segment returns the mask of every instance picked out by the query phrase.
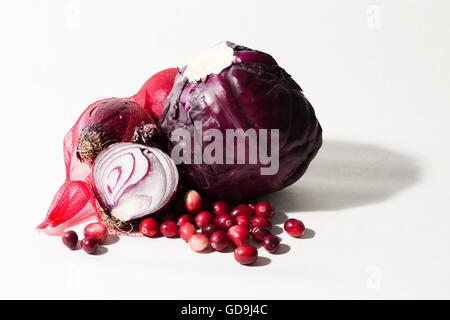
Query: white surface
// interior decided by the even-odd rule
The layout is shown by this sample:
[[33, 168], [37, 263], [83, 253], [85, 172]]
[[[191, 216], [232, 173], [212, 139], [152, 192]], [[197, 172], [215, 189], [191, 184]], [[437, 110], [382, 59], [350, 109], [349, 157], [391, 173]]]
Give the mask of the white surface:
[[[177, 1], [125, 1], [55, 1], [3, 1], [0, 5], [0, 26], [2, 43], [0, 73], [2, 119], [0, 129], [2, 140], [0, 207], [2, 215], [0, 282], [0, 298], [312, 298], [450, 298], [450, 258], [449, 153], [448, 149], [450, 97], [450, 1]], [[184, 65], [191, 55], [222, 40], [228, 40], [271, 53], [302, 87], [315, 108], [324, 130], [324, 146], [303, 179], [293, 186], [270, 197], [279, 211], [278, 223], [288, 216], [302, 219], [315, 233], [314, 237], [300, 240], [281, 234], [283, 241], [291, 249], [284, 254], [271, 256], [260, 249], [264, 266], [244, 267], [235, 262], [231, 253], [194, 254], [181, 240], [124, 238], [107, 247], [108, 252], [97, 257], [67, 250], [58, 238], [36, 233], [34, 227], [42, 221], [54, 193], [63, 181], [62, 138], [83, 109], [90, 103], [102, 97], [132, 95], [153, 72], [167, 67]]]

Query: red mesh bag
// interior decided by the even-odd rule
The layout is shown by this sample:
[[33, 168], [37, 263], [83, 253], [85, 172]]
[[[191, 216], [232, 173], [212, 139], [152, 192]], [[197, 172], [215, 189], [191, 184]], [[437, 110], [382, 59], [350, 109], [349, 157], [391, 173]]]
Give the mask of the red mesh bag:
[[93, 190], [92, 174], [92, 165], [96, 155], [107, 145], [116, 142], [133, 141], [148, 144], [157, 144], [156, 126], [150, 114], [134, 98], [109, 98], [95, 102], [87, 107], [75, 124], [66, 135], [64, 139], [63, 148], [66, 176], [64, 184], [60, 187], [53, 199], [45, 219], [37, 228], [49, 234], [60, 235], [67, 228], [85, 221], [99, 219], [96, 206], [96, 201]]

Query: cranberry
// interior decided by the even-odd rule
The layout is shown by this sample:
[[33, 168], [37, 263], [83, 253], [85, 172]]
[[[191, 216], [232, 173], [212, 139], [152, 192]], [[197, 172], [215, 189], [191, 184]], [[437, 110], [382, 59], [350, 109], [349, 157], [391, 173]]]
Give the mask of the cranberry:
[[98, 222], [96, 223], [91, 223], [86, 226], [84, 230], [84, 236], [87, 237], [92, 237], [96, 239], [99, 243], [103, 242], [107, 237], [107, 227], [103, 224]]
[[241, 245], [237, 247], [234, 251], [234, 256], [236, 260], [240, 263], [244, 265], [253, 264], [256, 260], [258, 255], [257, 250], [254, 246], [246, 244], [245, 245]]
[[180, 216], [177, 221], [177, 225], [180, 226], [184, 223], [187, 222], [194, 223], [194, 217], [190, 214], [184, 214]]
[[267, 217], [269, 218], [273, 216], [273, 209], [270, 203], [266, 201], [259, 201], [255, 208], [255, 215], [258, 216], [262, 216]]
[[248, 230], [250, 227], [250, 221], [248, 217], [244, 216], [239, 216], [237, 217], [236, 218], [236, 224], [241, 226]]
[[251, 223], [252, 227], [256, 227], [265, 228], [269, 230], [272, 227], [272, 223], [266, 217], [260, 216], [256, 216], [252, 218]]
[[295, 219], [288, 219], [284, 224], [284, 228], [286, 232], [290, 235], [294, 237], [302, 237], [305, 231], [305, 227], [303, 223], [299, 220]]
[[65, 246], [72, 250], [76, 249], [78, 242], [78, 237], [76, 232], [71, 230], [70, 231], [66, 231], [62, 236], [62, 240]]
[[165, 211], [167, 212], [163, 212], [161, 216], [161, 222], [172, 221], [177, 221], [177, 217], [174, 212], [169, 211]]
[[98, 240], [92, 237], [85, 237], [81, 242], [81, 248], [86, 252], [89, 254], [91, 254], [95, 253], [98, 247]]
[[204, 250], [208, 247], [209, 241], [208, 237], [206, 235], [197, 233], [191, 236], [188, 242], [190, 248], [194, 251], [199, 252]]
[[160, 231], [165, 237], [172, 238], [176, 236], [177, 234], [177, 224], [173, 221], [164, 221], [160, 226]]
[[215, 216], [214, 221], [215, 224], [220, 228], [224, 230], [228, 230], [233, 224], [234, 226], [234, 220], [230, 214], [226, 213], [222, 213], [222, 214]]
[[210, 237], [215, 231], [219, 230], [219, 227], [213, 223], [209, 223], [209, 224], [204, 225], [200, 231], [208, 237]]
[[251, 230], [251, 234], [254, 239], [258, 241], [263, 241], [264, 237], [270, 234], [270, 232], [268, 229], [259, 227], [253, 227]]
[[190, 213], [194, 213], [199, 212], [202, 208], [202, 199], [200, 195], [197, 191], [193, 190], [188, 190], [190, 191], [187, 191], [184, 198], [184, 202], [186, 210]]
[[250, 235], [248, 230], [238, 225], [234, 225], [228, 229], [228, 233], [227, 233], [234, 245], [239, 246], [243, 244], [246, 244], [249, 240]]
[[277, 251], [279, 247], [280, 242], [280, 238], [271, 234], [269, 234], [265, 236], [262, 243], [263, 247], [270, 253], [273, 253]]
[[221, 230], [217, 231], [216, 231], [211, 235], [210, 240], [211, 246], [214, 250], [219, 251], [223, 250], [227, 247], [229, 242], [229, 238], [225, 232]]
[[178, 230], [179, 233], [181, 238], [186, 241], [189, 241], [190, 237], [194, 234], [196, 233], [196, 229], [194, 225], [192, 223], [188, 222], [183, 222], [185, 223], [181, 224]]
[[235, 218], [238, 216], [244, 216], [249, 217], [253, 214], [253, 210], [246, 204], [242, 204], [237, 206], [230, 212], [231, 216], [232, 216]]
[[195, 217], [195, 221], [196, 225], [200, 228], [204, 225], [211, 223], [213, 221], [214, 215], [209, 211], [200, 211]]
[[230, 211], [230, 205], [225, 201], [216, 201], [212, 206], [213, 213], [216, 215], [219, 215], [223, 213], [229, 213]]
[[150, 217], [142, 220], [139, 226], [139, 229], [142, 234], [149, 237], [152, 237], [158, 234], [160, 227], [158, 221], [154, 218]]

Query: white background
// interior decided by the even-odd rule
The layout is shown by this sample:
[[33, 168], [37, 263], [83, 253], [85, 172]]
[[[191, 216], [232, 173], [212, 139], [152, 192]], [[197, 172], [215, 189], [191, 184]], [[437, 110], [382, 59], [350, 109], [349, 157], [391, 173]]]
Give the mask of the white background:
[[[0, 209], [1, 215], [0, 298], [203, 298], [295, 299], [300, 298], [450, 298], [449, 124], [450, 94], [450, 1], [241, 1], [2, 1], [0, 5], [1, 52], [0, 67], [1, 108]], [[300, 218], [310, 229], [307, 239], [294, 239], [282, 232], [283, 254], [273, 256], [260, 249], [261, 258], [255, 267], [244, 267], [235, 262], [231, 253], [195, 254], [179, 239], [124, 238], [105, 247], [104, 254], [93, 256], [67, 250], [58, 238], [36, 233], [34, 227], [42, 221], [55, 191], [63, 181], [62, 138], [83, 109], [101, 97], [133, 95], [149, 76], [166, 67], [183, 66], [192, 54], [223, 40], [228, 40], [271, 53], [302, 87], [311, 102], [324, 129], [324, 145], [305, 176], [297, 184], [269, 197], [278, 211], [276, 222], [280, 225], [288, 217]]]

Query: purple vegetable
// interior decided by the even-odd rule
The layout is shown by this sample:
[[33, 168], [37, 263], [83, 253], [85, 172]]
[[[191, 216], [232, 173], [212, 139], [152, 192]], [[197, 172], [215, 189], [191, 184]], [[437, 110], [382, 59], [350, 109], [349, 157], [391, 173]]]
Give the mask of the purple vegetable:
[[82, 161], [93, 161], [99, 152], [106, 146], [112, 143], [119, 142], [126, 142], [130, 141], [150, 144], [151, 139], [152, 145], [156, 143], [157, 135], [156, 125], [151, 116], [147, 113], [143, 107], [130, 98], [108, 98], [96, 102], [89, 106], [79, 119], [76, 126], [77, 134], [79, 134], [79, 140], [76, 147], [77, 157]]
[[[179, 71], [172, 90], [167, 99], [159, 124], [160, 129], [167, 139], [168, 150], [173, 153], [179, 143], [173, 133], [178, 129], [189, 130], [191, 141], [185, 141], [184, 145], [192, 145], [191, 149], [182, 149], [181, 155], [192, 161], [183, 161], [181, 168], [185, 179], [192, 187], [217, 199], [237, 200], [256, 196], [281, 189], [297, 181], [305, 172], [310, 162], [315, 156], [322, 144], [322, 130], [312, 106], [305, 97], [300, 87], [285, 70], [280, 67], [270, 55], [225, 41], [193, 58], [190, 63]], [[222, 163], [201, 161], [196, 161], [194, 151], [205, 151], [214, 139], [195, 140], [195, 135], [214, 129], [226, 138], [226, 129], [244, 129], [234, 133], [236, 138], [232, 144], [235, 162], [227, 162], [228, 149], [224, 150]], [[263, 170], [272, 165], [262, 161], [261, 152], [270, 150], [267, 154], [278, 158], [278, 164], [263, 174]], [[261, 150], [261, 136], [246, 135], [247, 129], [255, 129], [260, 135], [266, 129], [268, 143], [267, 150]], [[246, 150], [245, 163], [239, 162], [237, 151], [241, 146]], [[256, 163], [249, 160], [254, 155], [260, 155]], [[276, 141], [279, 147], [277, 156]], [[258, 147], [251, 150], [250, 145]], [[275, 139], [278, 129], [278, 140]], [[200, 126], [193, 125], [198, 122]]]
[[93, 178], [96, 191], [103, 208], [107, 210], [111, 216], [121, 221], [128, 221], [149, 215], [165, 207], [171, 199], [177, 189], [178, 183], [178, 170], [170, 157], [159, 149], [129, 142], [122, 142], [110, 145], [97, 155], [93, 167]]

